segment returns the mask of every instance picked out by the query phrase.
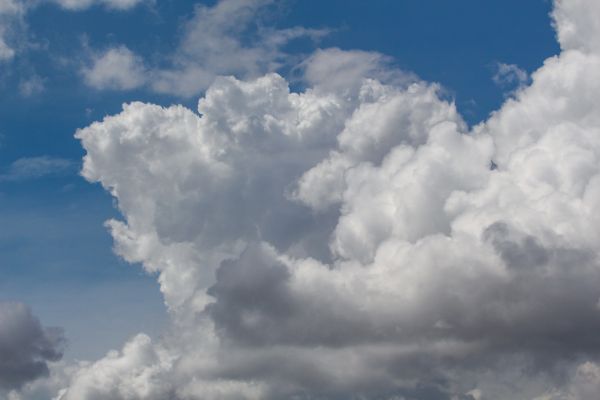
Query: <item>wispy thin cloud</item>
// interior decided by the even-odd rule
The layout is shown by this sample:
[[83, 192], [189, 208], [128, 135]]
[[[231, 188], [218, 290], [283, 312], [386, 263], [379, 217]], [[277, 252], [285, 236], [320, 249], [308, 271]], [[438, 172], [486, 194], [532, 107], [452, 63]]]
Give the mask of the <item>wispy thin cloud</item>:
[[44, 155], [35, 157], [25, 157], [17, 159], [6, 168], [5, 172], [0, 175], [0, 181], [9, 181], [14, 182], [32, 180], [52, 176], [57, 176], [75, 173], [77, 169], [77, 163], [72, 160]]
[[498, 62], [495, 66], [495, 71], [492, 78], [495, 84], [508, 92], [505, 94], [510, 95], [523, 88], [529, 83], [530, 79], [529, 75], [526, 71], [515, 64], [509, 64]]
[[256, 77], [269, 72], [276, 71], [284, 66], [292, 64], [293, 57], [284, 51], [284, 47], [292, 41], [302, 38], [316, 41], [330, 32], [326, 29], [311, 29], [298, 26], [284, 29], [269, 28], [262, 26], [263, 15], [274, 2], [273, 0], [223, 0], [212, 6], [199, 5], [195, 7], [194, 15], [184, 24], [182, 39], [173, 52], [162, 57], [169, 61], [166, 66], [153, 65], [125, 46], [120, 45], [101, 51], [92, 51], [87, 63], [79, 70], [85, 83], [94, 89], [127, 90], [143, 87], [155, 92], [170, 94], [182, 97], [189, 97], [200, 94], [212, 84], [218, 75], [233, 75], [240, 78]]

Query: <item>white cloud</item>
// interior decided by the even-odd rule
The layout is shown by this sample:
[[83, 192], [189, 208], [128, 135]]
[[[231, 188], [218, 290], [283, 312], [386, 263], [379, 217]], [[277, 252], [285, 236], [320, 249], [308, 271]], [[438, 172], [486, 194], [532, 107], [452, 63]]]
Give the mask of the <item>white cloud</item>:
[[184, 96], [197, 95], [207, 88], [213, 81], [217, 75], [233, 75], [239, 78], [255, 77], [276, 69], [287, 61], [287, 57], [280, 48], [295, 38], [306, 37], [318, 38], [323, 35], [324, 31], [306, 29], [299, 27], [287, 29], [273, 29], [265, 28], [260, 25], [261, 13], [274, 0], [221, 0], [211, 7], [197, 5], [193, 18], [185, 25], [183, 38], [173, 56], [173, 67], [157, 70], [151, 87], [156, 91]]
[[[134, 338], [123, 350], [75, 371], [59, 399], [203, 399], [360, 398], [451, 399], [562, 398], [584, 400], [596, 390], [599, 343], [600, 253], [600, 61], [593, 24], [582, 30], [595, 1], [557, 2], [557, 25], [565, 52], [550, 59], [531, 77], [533, 83], [512, 97], [488, 120], [469, 132], [453, 104], [440, 97], [438, 86], [415, 80], [386, 82], [385, 58], [376, 54], [335, 50], [317, 53], [304, 68], [314, 87], [292, 94], [286, 81], [276, 73], [243, 81], [231, 77], [216, 79], [199, 103], [198, 113], [181, 106], [162, 107], [143, 103], [126, 104], [121, 112], [76, 132], [87, 152], [82, 173], [88, 180], [101, 183], [117, 200], [124, 219], [108, 221], [117, 252], [129, 262], [140, 262], [147, 271], [156, 273], [173, 319], [173, 328], [154, 344], [145, 335]], [[241, 3], [222, 2], [236, 9]]]
[[11, 60], [14, 56], [15, 52], [13, 48], [12, 48], [6, 43], [6, 39], [4, 37], [6, 32], [6, 28], [4, 28], [0, 27], [0, 61], [4, 61]]
[[35, 74], [23, 80], [19, 84], [19, 91], [21, 95], [25, 97], [29, 97], [40, 93], [44, 91], [45, 87], [44, 83], [44, 79], [38, 75]]
[[555, 5], [553, 13], [557, 30], [559, 42], [563, 50], [577, 50], [588, 53], [598, 53], [600, 50], [600, 22], [597, 16], [600, 12], [600, 3], [592, 0], [555, 0]]
[[131, 9], [140, 4], [147, 3], [151, 3], [155, 0], [0, 0], [0, 63], [11, 61], [15, 56], [29, 47], [32, 47], [28, 33], [26, 21], [27, 14], [41, 4], [48, 3], [52, 3], [57, 5], [66, 10], [73, 11], [80, 11], [85, 10], [93, 6], [100, 5], [109, 10], [124, 11]]
[[25, 157], [17, 159], [7, 168], [6, 172], [0, 174], [0, 181], [21, 181], [41, 178], [47, 176], [59, 175], [75, 171], [76, 167], [76, 163], [71, 160], [47, 156], [40, 156], [36, 157]]
[[58, 395], [57, 400], [86, 399], [90, 400], [115, 399], [139, 399], [156, 400], [171, 398], [170, 394], [172, 390], [157, 378], [158, 374], [170, 367], [170, 356], [159, 349], [154, 347], [149, 337], [145, 335], [138, 335], [126, 344], [122, 352], [110, 351], [105, 358], [93, 364], [82, 363], [79, 370], [74, 375], [73, 382], [68, 391], [63, 391]]
[[6, 62], [12, 60], [16, 53], [15, 47], [18, 46], [18, 38], [14, 37], [23, 29], [22, 23], [22, 19], [25, 11], [25, 7], [22, 1], [16, 0], [0, 0], [0, 62]]
[[141, 86], [145, 83], [146, 77], [146, 70], [143, 64], [143, 60], [134, 54], [126, 46], [119, 46], [121, 47], [111, 48], [102, 53], [93, 55], [91, 65], [83, 67], [81, 71], [86, 83], [90, 86], [97, 89], [111, 89], [130, 90]]
[[338, 91], [357, 89], [364, 78], [373, 78], [383, 82], [392, 83], [399, 85], [418, 80], [414, 75], [390, 68], [391, 59], [379, 53], [354, 50], [346, 51], [336, 48], [318, 50], [300, 65], [303, 70], [303, 79], [311, 86], [334, 91]]
[[110, 71], [107, 75], [120, 82], [127, 81], [128, 85], [108, 84], [102, 78], [100, 83], [89, 79], [89, 73], [84, 74], [86, 83], [95, 88], [129, 89], [143, 85], [156, 92], [172, 94], [183, 97], [188, 97], [200, 94], [210, 86], [217, 76], [231, 75], [241, 78], [252, 78], [277, 69], [290, 62], [290, 56], [280, 49], [294, 39], [307, 38], [317, 39], [327, 33], [322, 30], [314, 30], [298, 27], [283, 29], [272, 29], [261, 26], [262, 14], [273, 2], [272, 0], [221, 0], [212, 6], [197, 4], [191, 19], [184, 24], [182, 39], [172, 54], [163, 55], [163, 59], [169, 60], [164, 65], [143, 67], [144, 61], [123, 46], [111, 50], [102, 57], [96, 57], [86, 71], [92, 71], [97, 69]]
[[120, 10], [127, 10], [145, 2], [147, 3], [153, 0], [50, 0], [66, 9], [73, 10], [83, 10], [95, 5], [101, 5], [109, 9]]
[[492, 78], [497, 85], [505, 89], [510, 89], [510, 93], [514, 94], [517, 91], [525, 87], [529, 80], [529, 74], [524, 70], [513, 64], [497, 63], [495, 73]]

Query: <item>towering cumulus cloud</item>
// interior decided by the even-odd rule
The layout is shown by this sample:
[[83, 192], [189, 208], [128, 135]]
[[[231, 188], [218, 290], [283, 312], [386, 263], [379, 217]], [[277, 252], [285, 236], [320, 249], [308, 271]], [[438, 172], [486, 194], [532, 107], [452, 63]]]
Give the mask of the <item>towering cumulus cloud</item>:
[[[199, 101], [198, 113], [177, 105], [167, 108], [141, 103], [126, 104], [122, 112], [76, 132], [87, 152], [83, 173], [88, 180], [101, 183], [117, 200], [124, 219], [108, 221], [118, 254], [157, 275], [174, 324], [161, 340], [138, 335], [120, 351], [78, 369], [59, 396], [59, 400], [122, 399], [418, 399], [596, 399], [600, 381], [600, 260], [600, 8], [596, 0], [563, 0], [555, 3], [554, 17], [562, 51], [532, 75], [532, 85], [517, 91], [489, 120], [469, 130], [452, 104], [439, 96], [439, 87], [387, 70], [385, 57], [367, 53], [323, 49], [304, 64], [312, 87], [301, 93], [291, 93], [285, 80], [274, 73], [252, 81], [219, 78]], [[336, 67], [344, 79], [333, 82], [323, 76], [337, 76]]]

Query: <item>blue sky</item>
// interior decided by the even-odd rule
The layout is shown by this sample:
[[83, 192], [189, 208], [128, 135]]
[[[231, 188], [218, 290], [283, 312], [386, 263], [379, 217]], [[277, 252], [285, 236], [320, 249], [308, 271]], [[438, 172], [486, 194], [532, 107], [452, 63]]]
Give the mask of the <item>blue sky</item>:
[[[51, 4], [39, 6], [25, 15], [28, 39], [33, 44], [9, 62], [0, 65], [0, 167], [4, 174], [10, 174], [12, 163], [23, 158], [45, 157], [66, 160], [72, 164], [64, 168], [42, 167], [48, 170], [3, 180], [0, 184], [0, 223], [3, 227], [0, 238], [1, 298], [27, 302], [46, 323], [65, 327], [70, 344], [67, 356], [78, 358], [97, 357], [138, 331], [160, 332], [165, 318], [156, 282], [137, 267], [131, 267], [111, 252], [112, 241], [103, 224], [106, 219], [119, 216], [110, 196], [97, 185], [88, 183], [78, 175], [83, 149], [73, 135], [76, 130], [119, 110], [122, 103], [137, 100], [167, 105], [179, 102], [194, 108], [199, 96], [159, 95], [143, 88], [128, 90], [99, 90], [86, 85], [80, 71], [92, 49], [104, 49], [123, 44], [146, 59], [160, 61], [181, 39], [183, 22], [191, 18], [195, 2], [160, 0], [152, 5], [142, 5], [123, 12], [95, 6], [83, 11], [68, 11]], [[380, 52], [391, 57], [395, 65], [428, 81], [439, 82], [470, 124], [481, 122], [504, 101], [507, 88], [498, 86], [493, 79], [498, 63], [514, 64], [530, 72], [541, 66], [543, 60], [559, 51], [550, 22], [551, 2], [540, 0], [524, 2], [516, 0], [497, 2], [428, 0], [381, 0], [375, 2], [329, 0], [325, 1], [290, 1], [273, 8], [261, 23], [283, 28], [297, 26], [331, 30], [316, 42], [301, 39], [288, 45], [286, 51], [302, 56], [318, 48], [336, 47]], [[41, 87], [29, 94], [23, 93], [22, 84], [33, 77], [39, 80]], [[77, 337], [94, 336], [90, 343], [82, 343]], [[286, 67], [279, 70], [284, 74], [294, 72]]]

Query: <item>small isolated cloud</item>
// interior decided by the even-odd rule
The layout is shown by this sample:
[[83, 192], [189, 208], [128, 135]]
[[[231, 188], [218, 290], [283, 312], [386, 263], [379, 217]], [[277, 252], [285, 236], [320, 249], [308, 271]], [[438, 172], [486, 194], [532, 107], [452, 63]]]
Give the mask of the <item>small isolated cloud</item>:
[[[111, 350], [105, 358], [95, 363], [83, 365], [74, 374], [74, 383], [67, 391], [62, 389], [56, 400], [146, 399], [150, 400], [179, 399], [172, 388], [160, 379], [162, 368], [156, 365], [167, 367], [172, 360], [171, 356], [163, 350], [156, 347], [147, 335], [141, 334], [131, 339], [121, 352]], [[149, 366], [140, 368], [141, 365]]]
[[495, 84], [503, 89], [510, 90], [510, 92], [514, 92], [526, 86], [529, 82], [529, 74], [524, 70], [513, 64], [497, 63], [495, 67], [496, 71], [492, 78]]
[[324, 88], [330, 90], [340, 90], [357, 88], [365, 78], [377, 79], [384, 82], [399, 84], [416, 81], [416, 76], [391, 68], [391, 59], [379, 53], [356, 50], [347, 51], [335, 48], [319, 49], [299, 66], [303, 71], [303, 78], [305, 82], [314, 87]]
[[45, 88], [44, 79], [38, 75], [33, 75], [29, 77], [20, 81], [19, 86], [19, 90], [20, 94], [24, 97], [30, 97], [39, 94], [43, 92]]
[[48, 375], [49, 371], [49, 363], [55, 362], [61, 359], [65, 340], [61, 329], [55, 328], [44, 328], [39, 321], [23, 303], [8, 303], [2, 302], [0, 306], [0, 395], [2, 390], [8, 390], [18, 388], [26, 383]]
[[120, 46], [115, 48], [111, 48], [102, 53], [93, 55], [90, 65], [83, 67], [81, 71], [85, 81], [90, 86], [97, 89], [111, 89], [130, 90], [142, 86], [146, 80], [146, 70], [140, 57], [136, 55], [125, 46]]
[[148, 3], [155, 0], [50, 0], [66, 9], [71, 10], [83, 10], [88, 8], [94, 6], [98, 5], [103, 6], [109, 9], [118, 10], [127, 10], [139, 5], [143, 3]]
[[42, 178], [48, 176], [55, 176], [75, 172], [77, 164], [71, 160], [47, 156], [39, 156], [37, 157], [26, 157], [18, 159], [9, 166], [4, 173], [0, 174], [0, 181], [22, 181]]
[[25, 11], [25, 5], [22, 1], [16, 0], [0, 0], [0, 62], [4, 62], [12, 60], [16, 53], [15, 47], [19, 45], [20, 38], [18, 37], [23, 29], [23, 18]]
[[5, 61], [9, 60], [13, 58], [15, 53], [14, 49], [10, 47], [6, 41], [5, 36], [6, 32], [6, 28], [2, 27], [0, 27], [0, 61]]

